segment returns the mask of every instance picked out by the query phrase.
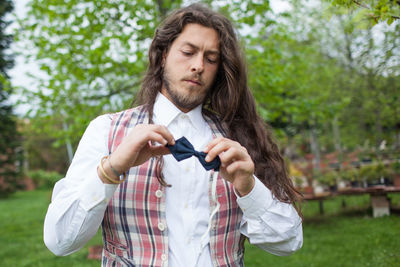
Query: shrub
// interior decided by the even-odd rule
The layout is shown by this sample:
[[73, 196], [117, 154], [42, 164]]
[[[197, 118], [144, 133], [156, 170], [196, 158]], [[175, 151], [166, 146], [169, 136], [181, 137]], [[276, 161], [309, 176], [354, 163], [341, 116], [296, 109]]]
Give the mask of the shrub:
[[336, 171], [329, 171], [325, 173], [323, 173], [317, 176], [317, 181], [322, 185], [330, 186], [334, 186], [337, 184], [337, 180], [338, 174]]
[[360, 177], [359, 170], [355, 168], [349, 168], [351, 169], [341, 170], [340, 173], [340, 178], [345, 181], [352, 182], [356, 182], [361, 181]]
[[390, 166], [392, 173], [396, 175], [396, 174], [399, 175], [400, 175], [400, 161], [394, 161]]
[[362, 166], [360, 169], [360, 175], [365, 181], [369, 182], [380, 181], [378, 180], [382, 177], [387, 178], [389, 177], [389, 175], [388, 169], [383, 163], [379, 162], [378, 163], [374, 163]]
[[36, 188], [41, 189], [52, 189], [57, 181], [61, 178], [62, 178], [62, 175], [56, 172], [52, 171], [51, 172], [42, 170], [33, 170], [35, 171], [30, 171], [28, 172], [28, 176], [32, 179], [34, 183]]

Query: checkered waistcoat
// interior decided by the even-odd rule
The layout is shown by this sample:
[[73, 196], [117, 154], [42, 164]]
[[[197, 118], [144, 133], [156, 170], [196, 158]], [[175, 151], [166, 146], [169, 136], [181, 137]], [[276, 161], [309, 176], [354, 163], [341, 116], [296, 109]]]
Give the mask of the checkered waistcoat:
[[[165, 203], [165, 187], [160, 184], [156, 176], [156, 159], [152, 158], [145, 163], [130, 169], [128, 179], [117, 188], [106, 210], [102, 225], [104, 247], [102, 258], [102, 266], [168, 266], [168, 230], [166, 226]], [[243, 266], [244, 238], [239, 231], [240, 222], [242, 217], [242, 212], [238, 206], [232, 185], [220, 177], [217, 178], [217, 197], [220, 204], [219, 212], [213, 217], [210, 235], [210, 248], [212, 261], [214, 266]], [[131, 128], [138, 124], [149, 123], [148, 114], [142, 106], [113, 114], [109, 138], [109, 149], [110, 153], [116, 149]], [[212, 131], [214, 136], [222, 136], [222, 129], [218, 123], [209, 117], [205, 117]], [[211, 174], [210, 176], [209, 190], [210, 204], [210, 210], [214, 209], [216, 205], [211, 198]]]

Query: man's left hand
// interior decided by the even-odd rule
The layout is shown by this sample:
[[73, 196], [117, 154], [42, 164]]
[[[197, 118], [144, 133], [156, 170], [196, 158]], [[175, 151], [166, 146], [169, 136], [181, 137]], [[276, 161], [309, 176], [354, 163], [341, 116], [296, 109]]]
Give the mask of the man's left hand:
[[246, 148], [239, 143], [227, 138], [219, 137], [214, 139], [208, 144], [204, 150], [205, 153], [208, 153], [206, 160], [208, 162], [214, 159], [218, 155], [221, 161], [220, 173], [224, 179], [232, 183], [237, 192], [242, 196], [246, 195], [253, 189], [255, 182], [253, 175], [254, 171], [254, 163], [248, 153]]

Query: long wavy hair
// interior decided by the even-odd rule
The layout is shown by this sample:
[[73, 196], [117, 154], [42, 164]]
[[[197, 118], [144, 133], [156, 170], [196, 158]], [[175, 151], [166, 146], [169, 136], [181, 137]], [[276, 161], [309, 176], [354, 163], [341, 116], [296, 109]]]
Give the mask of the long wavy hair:
[[[156, 29], [154, 37], [149, 50], [149, 65], [140, 90], [133, 105], [144, 105], [148, 112], [152, 124], [153, 110], [156, 97], [162, 86], [163, 69], [162, 64], [163, 54], [168, 52], [171, 45], [187, 24], [193, 23], [214, 29], [218, 33], [220, 46], [220, 63], [214, 84], [207, 94], [203, 104], [203, 114], [210, 115], [216, 115], [220, 124], [229, 138], [238, 142], [247, 149], [255, 165], [255, 174], [272, 192], [275, 197], [281, 201], [294, 204], [301, 216], [299, 205], [301, 194], [295, 189], [291, 180], [288, 175], [284, 160], [274, 139], [269, 128], [257, 113], [255, 100], [247, 84], [247, 69], [243, 54], [231, 22], [225, 17], [200, 4], [194, 4], [177, 10], [167, 17], [160, 26]], [[161, 173], [162, 165], [162, 160], [158, 159], [158, 174], [161, 184], [166, 185]]]

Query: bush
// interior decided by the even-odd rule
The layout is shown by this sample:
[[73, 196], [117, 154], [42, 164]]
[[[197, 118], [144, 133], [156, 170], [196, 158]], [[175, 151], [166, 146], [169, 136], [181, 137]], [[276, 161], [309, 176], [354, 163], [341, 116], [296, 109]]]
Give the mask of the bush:
[[323, 173], [317, 176], [317, 181], [322, 185], [331, 186], [335, 186], [337, 183], [338, 173], [335, 171], [329, 171], [325, 173]]
[[42, 170], [33, 170], [35, 171], [30, 171], [28, 172], [28, 176], [32, 179], [34, 183], [36, 188], [41, 189], [52, 189], [57, 181], [62, 178], [62, 175], [56, 172], [52, 171], [50, 172]]
[[375, 183], [379, 182], [381, 178], [389, 178], [390, 174], [387, 167], [381, 162], [376, 162], [378, 163], [374, 163], [362, 166], [360, 169], [360, 175], [366, 182], [371, 183]]
[[343, 181], [352, 182], [357, 182], [361, 181], [360, 177], [359, 170], [355, 168], [351, 168], [349, 169], [341, 170], [340, 173], [340, 177]]
[[375, 165], [369, 164], [370, 165], [365, 165], [360, 168], [360, 177], [365, 181], [370, 182], [379, 178], [380, 176], [381, 175], [376, 172], [376, 168]]
[[394, 174], [400, 175], [400, 161], [396, 160], [397, 161], [392, 162], [391, 166], [390, 164], [391, 172]]

